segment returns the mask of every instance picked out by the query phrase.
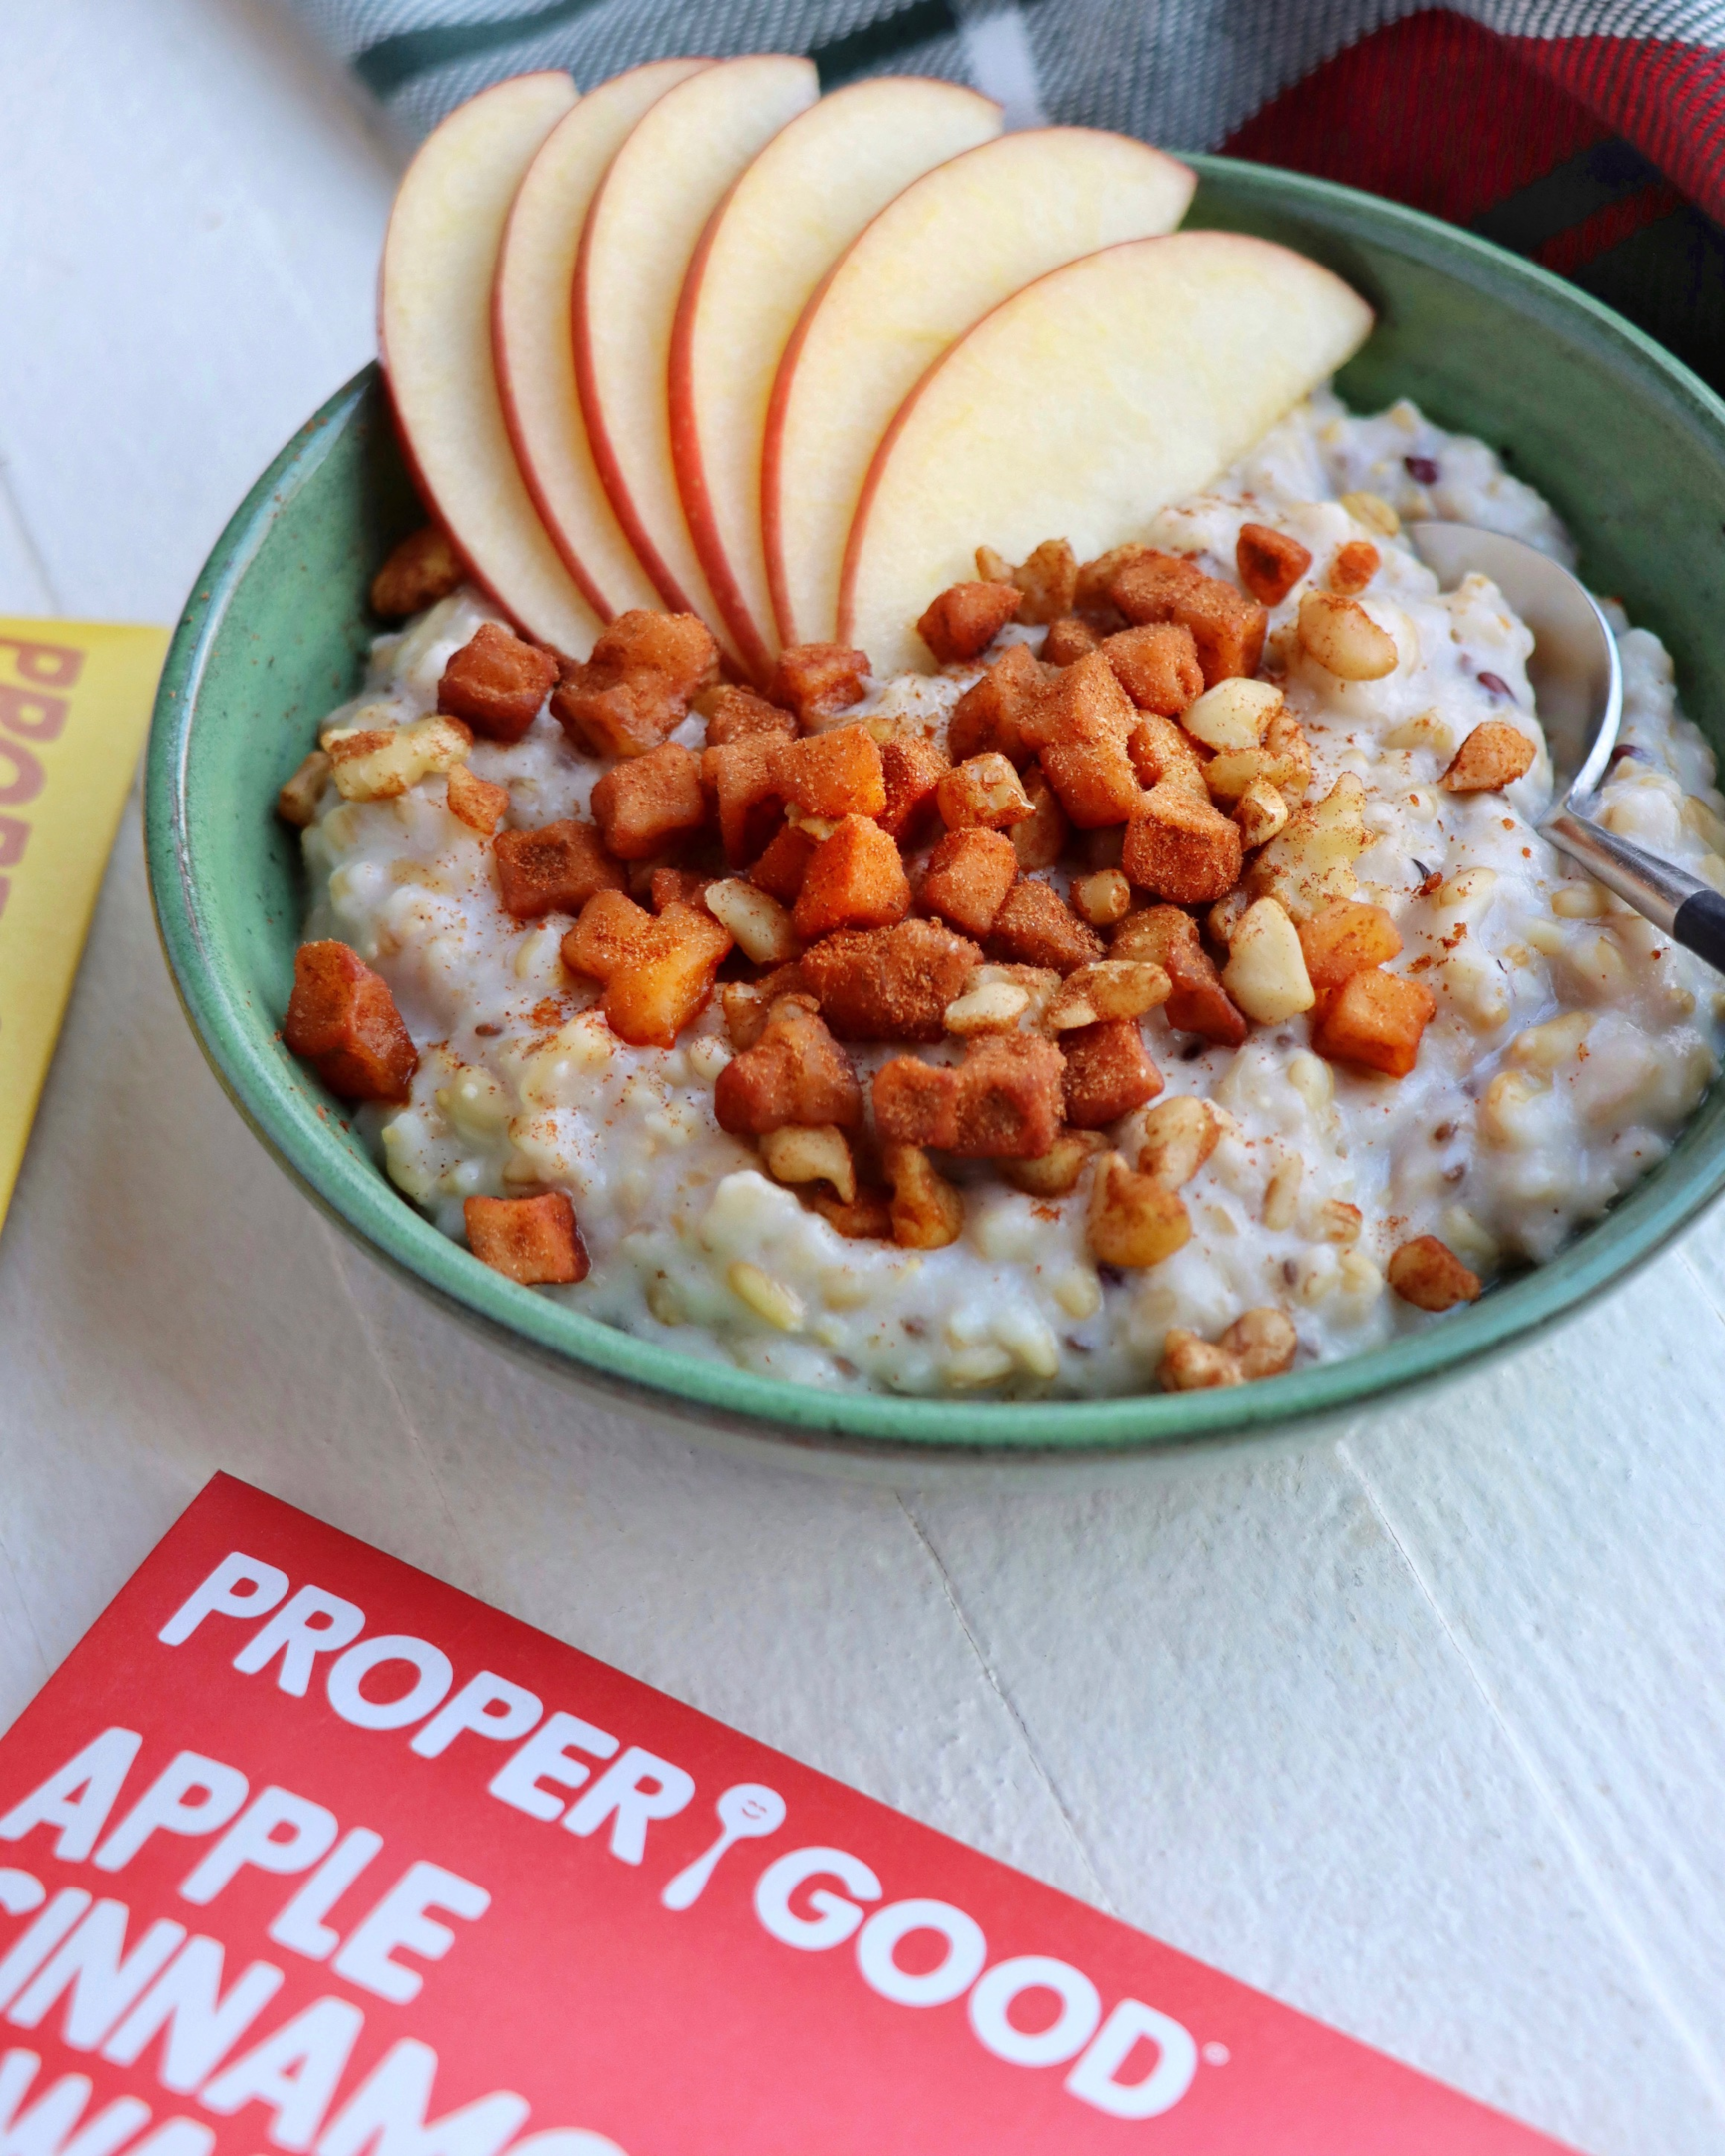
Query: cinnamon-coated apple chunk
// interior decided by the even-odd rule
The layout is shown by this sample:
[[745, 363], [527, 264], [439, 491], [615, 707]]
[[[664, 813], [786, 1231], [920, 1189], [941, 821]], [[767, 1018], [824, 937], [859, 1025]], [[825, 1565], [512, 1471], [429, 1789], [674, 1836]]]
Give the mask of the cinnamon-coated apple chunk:
[[510, 1199], [475, 1196], [464, 1202], [464, 1223], [472, 1254], [493, 1270], [522, 1285], [573, 1284], [586, 1278], [590, 1259], [580, 1235], [573, 1206], [565, 1192], [549, 1192], [535, 1197]]

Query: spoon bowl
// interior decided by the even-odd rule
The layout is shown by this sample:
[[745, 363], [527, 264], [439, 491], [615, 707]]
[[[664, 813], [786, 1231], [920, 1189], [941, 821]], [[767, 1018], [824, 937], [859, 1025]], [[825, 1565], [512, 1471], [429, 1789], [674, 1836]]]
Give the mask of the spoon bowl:
[[1725, 972], [1725, 898], [1694, 874], [1624, 839], [1594, 819], [1597, 797], [1617, 750], [1622, 708], [1622, 673], [1615, 636], [1596, 600], [1564, 565], [1526, 542], [1470, 525], [1424, 520], [1404, 527], [1411, 544], [1447, 590], [1472, 572], [1488, 576], [1535, 637], [1526, 671], [1553, 764], [1552, 802], [1540, 825], [1542, 834], [1653, 923], [1721, 972]]

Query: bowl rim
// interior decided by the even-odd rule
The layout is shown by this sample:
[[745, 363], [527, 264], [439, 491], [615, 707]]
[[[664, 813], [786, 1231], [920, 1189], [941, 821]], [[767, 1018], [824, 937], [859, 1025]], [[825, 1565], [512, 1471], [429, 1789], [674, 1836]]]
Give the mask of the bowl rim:
[[[266, 1149], [338, 1227], [457, 1317], [582, 1383], [705, 1428], [716, 1425], [783, 1444], [905, 1459], [1080, 1460], [1133, 1454], [1172, 1457], [1247, 1439], [1296, 1434], [1350, 1413], [1394, 1404], [1549, 1331], [1657, 1253], [1725, 1187], [1725, 1140], [1684, 1174], [1645, 1178], [1547, 1264], [1503, 1284], [1467, 1310], [1359, 1353], [1235, 1389], [1027, 1401], [838, 1391], [752, 1371], [630, 1334], [489, 1271], [322, 1126], [309, 1100], [295, 1090], [276, 1040], [210, 962], [222, 896], [203, 879], [186, 810], [201, 688], [234, 597], [284, 505], [306, 484], [379, 382], [371, 361], [290, 438], [238, 507], [200, 572], [170, 647], [157, 698], [145, 763], [145, 840], [151, 895], [164, 952], [186, 1016], [219, 1082]], [[1671, 353], [1586, 292], [1475, 235], [1374, 195], [1278, 168], [1199, 153], [1186, 158], [1199, 174], [1292, 206], [1320, 205], [1333, 233], [1359, 232], [1441, 270], [1469, 266], [1475, 290], [1510, 282], [1630, 362], [1725, 441], [1725, 403]]]

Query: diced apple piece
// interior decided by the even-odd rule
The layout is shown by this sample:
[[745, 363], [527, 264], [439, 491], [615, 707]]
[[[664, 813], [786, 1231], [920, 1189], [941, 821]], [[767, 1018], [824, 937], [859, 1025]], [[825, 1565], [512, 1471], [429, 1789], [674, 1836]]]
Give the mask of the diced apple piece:
[[761, 459], [774, 376], [792, 331], [821, 278], [871, 218], [923, 172], [1001, 133], [1001, 108], [968, 88], [932, 79], [889, 75], [854, 83], [820, 100], [779, 131], [737, 181], [700, 238], [682, 289], [671, 346], [669, 392], [672, 455], [689, 530], [717, 604], [751, 672], [764, 681], [779, 648], [761, 534]]
[[690, 75], [651, 105], [618, 150], [594, 196], [582, 234], [573, 289], [575, 368], [582, 410], [599, 476], [635, 553], [669, 608], [699, 614], [719, 636], [724, 626], [684, 518], [673, 465], [666, 385], [675, 317], [686, 271], [707, 221], [748, 164], [780, 128], [814, 102], [818, 88], [814, 64], [806, 59], [766, 53], [727, 60]]
[[494, 275], [509, 210], [522, 176], [549, 133], [577, 101], [568, 75], [549, 71], [519, 76], [482, 92], [452, 112], [420, 147], [398, 189], [385, 241], [380, 301], [380, 350], [399, 431], [419, 489], [487, 594], [529, 635], [575, 657], [585, 657], [599, 629], [598, 618], [548, 535], [517, 465], [505, 421], [493, 355], [490, 315]]
[[[1173, 231], [1191, 198], [1195, 176], [1176, 161], [1127, 137], [1079, 128], [1047, 128], [1008, 134], [948, 161], [910, 185], [864, 229], [816, 291], [786, 348], [772, 392], [762, 473], [762, 533], [778, 631], [785, 643], [833, 638], [837, 627], [841, 565], [869, 463], [895, 412], [933, 360], [1014, 291], [1059, 266], [1118, 242]], [[923, 589], [907, 619], [913, 621], [938, 591], [975, 572], [970, 552], [962, 565]], [[973, 527], [968, 545], [1004, 543], [983, 521]], [[1050, 525], [1014, 551], [1027, 554], [1058, 525]]]
[[696, 59], [666, 59], [628, 70], [590, 92], [555, 126], [526, 170], [508, 217], [496, 272], [492, 320], [494, 359], [505, 419], [521, 471], [546, 530], [587, 600], [603, 621], [629, 609], [659, 606], [659, 594], [638, 561], [600, 481], [576, 389], [570, 297], [586, 212], [611, 160], [644, 113], [670, 88], [711, 63]]
[[873, 456], [847, 545], [838, 612], [840, 636], [863, 644], [882, 675], [920, 664], [913, 624], [930, 596], [967, 574], [978, 532], [1010, 557], [1055, 528], [1087, 559], [1140, 532], [1156, 510], [1212, 480], [1358, 348], [1371, 328], [1372, 310], [1335, 274], [1294, 252], [1246, 235], [1200, 230], [1113, 247], [1055, 270], [1002, 303], [931, 367], [897, 413]]

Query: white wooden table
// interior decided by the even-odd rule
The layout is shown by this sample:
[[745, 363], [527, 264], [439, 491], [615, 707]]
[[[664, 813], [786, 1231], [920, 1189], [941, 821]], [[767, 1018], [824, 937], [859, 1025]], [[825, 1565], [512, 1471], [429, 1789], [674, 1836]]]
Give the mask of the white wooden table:
[[[0, 1725], [17, 1712], [207, 1475], [225, 1467], [1592, 2152], [1696, 2154], [1725, 2147], [1725, 1223], [1717, 1219], [1557, 1339], [1418, 1408], [1367, 1417], [1340, 1444], [1110, 1487], [885, 1491], [747, 1464], [591, 1406], [447, 1325], [334, 1234], [268, 1161], [210, 1079], [175, 1004], [148, 914], [136, 807], [128, 813], [0, 1258]], [[398, 153], [270, 0], [0, 0], [0, 609], [169, 622], [230, 509], [288, 432], [370, 354], [373, 271]]]

